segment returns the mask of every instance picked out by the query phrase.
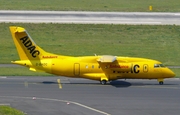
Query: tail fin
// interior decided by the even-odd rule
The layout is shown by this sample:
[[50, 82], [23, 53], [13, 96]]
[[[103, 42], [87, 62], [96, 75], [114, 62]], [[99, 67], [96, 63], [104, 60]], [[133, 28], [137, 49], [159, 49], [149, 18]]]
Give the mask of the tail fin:
[[21, 60], [40, 60], [44, 54], [45, 55], [49, 53], [46, 52], [38, 46], [36, 44], [32, 39], [25, 29], [21, 27], [19, 27], [11, 26], [10, 29], [12, 36], [13, 39], [17, 49], [19, 56]]

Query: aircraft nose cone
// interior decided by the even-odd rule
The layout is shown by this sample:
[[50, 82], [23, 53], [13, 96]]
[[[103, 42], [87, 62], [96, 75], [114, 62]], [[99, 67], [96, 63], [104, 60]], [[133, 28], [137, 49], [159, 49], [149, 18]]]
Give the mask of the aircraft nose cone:
[[172, 77], [175, 77], [176, 76], [174, 72], [172, 72]]
[[171, 77], [175, 77], [175, 73], [169, 69], [168, 74], [167, 72], [168, 77], [173, 78]]

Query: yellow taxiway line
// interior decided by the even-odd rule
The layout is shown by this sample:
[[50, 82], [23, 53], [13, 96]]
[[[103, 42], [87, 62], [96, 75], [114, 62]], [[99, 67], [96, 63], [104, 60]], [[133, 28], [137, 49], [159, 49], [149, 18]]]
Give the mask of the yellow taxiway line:
[[26, 80], [24, 83], [25, 87], [28, 87], [28, 82]]
[[62, 90], [62, 86], [60, 80], [61, 79], [57, 79], [58, 85], [60, 90], [61, 88]]

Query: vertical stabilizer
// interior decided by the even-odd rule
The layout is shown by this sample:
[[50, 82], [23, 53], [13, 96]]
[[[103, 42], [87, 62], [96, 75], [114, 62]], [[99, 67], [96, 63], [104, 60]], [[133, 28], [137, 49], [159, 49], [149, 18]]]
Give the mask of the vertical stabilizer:
[[42, 56], [47, 54], [49, 53], [47, 53], [42, 49], [38, 46], [36, 44], [32, 39], [25, 29], [21, 27], [11, 26], [10, 29], [14, 42], [18, 52], [19, 56], [21, 60], [38, 60], [42, 58]]

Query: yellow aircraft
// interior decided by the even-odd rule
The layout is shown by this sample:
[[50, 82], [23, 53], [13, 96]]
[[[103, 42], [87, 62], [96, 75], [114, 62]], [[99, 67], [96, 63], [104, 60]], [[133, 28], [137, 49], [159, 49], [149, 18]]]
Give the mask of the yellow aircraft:
[[157, 79], [160, 85], [164, 84], [163, 83], [164, 78], [171, 78], [175, 76], [175, 75], [171, 70], [166, 67], [160, 62], [155, 60], [142, 58], [126, 57], [120, 57], [109, 55], [96, 56], [91, 56], [75, 57], [59, 55], [47, 52], [42, 49], [35, 43], [27, 32], [24, 28], [20, 27], [10, 26], [10, 30], [20, 58], [20, 60], [16, 61], [12, 61], [12, 63], [21, 65], [30, 68], [30, 70], [35, 71], [42, 71], [60, 76], [63, 76], [77, 78], [83, 78], [100, 81], [101, 84], [105, 84], [109, 81], [111, 81], [119, 79]]

